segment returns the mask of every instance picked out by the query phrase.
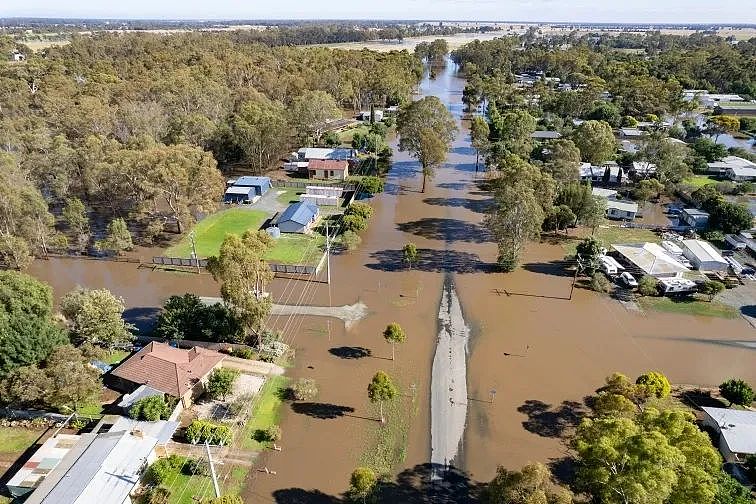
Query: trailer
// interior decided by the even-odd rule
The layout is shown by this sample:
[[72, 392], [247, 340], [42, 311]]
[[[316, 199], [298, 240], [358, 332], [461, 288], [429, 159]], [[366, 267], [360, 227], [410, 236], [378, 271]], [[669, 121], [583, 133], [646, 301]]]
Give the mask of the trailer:
[[687, 279], [675, 277], [676, 278], [663, 278], [659, 280], [661, 292], [666, 295], [671, 294], [681, 294], [692, 293], [697, 290], [697, 286], [695, 282]]
[[739, 236], [731, 234], [727, 234], [725, 237], [725, 242], [734, 250], [745, 250], [747, 245], [743, 240], [741, 240]]

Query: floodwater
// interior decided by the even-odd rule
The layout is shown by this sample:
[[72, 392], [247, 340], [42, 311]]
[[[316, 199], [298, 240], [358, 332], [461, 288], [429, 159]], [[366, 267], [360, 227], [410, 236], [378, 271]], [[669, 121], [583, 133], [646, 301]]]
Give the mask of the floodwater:
[[[308, 316], [278, 315], [268, 321], [297, 352], [295, 366], [286, 373], [293, 378], [310, 377], [317, 381], [321, 393], [313, 401], [283, 406], [281, 450], [263, 453], [245, 487], [244, 496], [248, 502], [330, 502], [347, 489], [349, 476], [380, 427], [367, 398], [366, 387], [375, 372], [382, 369], [395, 377], [403, 393], [396, 400], [409, 411], [403, 464], [396, 468], [404, 493], [396, 502], [423, 500], [430, 489], [423, 486], [426, 465], [431, 459], [431, 371], [439, 330], [438, 317], [445, 281], [452, 281], [470, 333], [467, 366], [467, 415], [464, 436], [454, 464], [467, 474], [458, 477], [480, 482], [491, 479], [498, 464], [515, 469], [530, 461], [551, 462], [558, 473], [566, 450], [563, 438], [580, 418], [583, 398], [603, 383], [603, 378], [616, 370], [634, 376], [652, 368], [666, 373], [673, 382], [713, 386], [732, 376], [756, 382], [756, 350], [738, 343], [756, 341], [756, 332], [742, 319], [728, 320], [667, 314], [628, 312], [619, 302], [578, 287], [570, 298], [572, 278], [560, 267], [564, 252], [559, 244], [537, 243], [527, 246], [520, 269], [508, 274], [491, 272], [496, 250], [481, 223], [492, 197], [479, 189], [466, 122], [461, 120], [463, 83], [451, 65], [434, 80], [424, 79], [420, 92], [439, 96], [459, 120], [461, 128], [446, 165], [440, 167], [423, 195], [417, 162], [397, 151], [387, 179], [386, 192], [372, 199], [375, 212], [359, 250], [332, 258], [332, 288], [321, 282], [277, 279], [272, 288], [274, 300], [281, 304], [345, 305], [361, 301], [367, 306], [368, 316], [347, 330], [341, 321]], [[124, 297], [130, 309], [155, 310], [166, 296], [189, 291], [208, 296], [217, 295], [218, 287], [208, 275], [162, 273], [125, 264], [89, 261], [53, 260], [35, 262], [31, 272], [54, 285], [57, 295], [78, 285], [105, 287]], [[406, 342], [397, 346], [395, 362], [390, 359], [392, 349], [381, 336], [388, 323], [399, 322], [408, 334]], [[410, 272], [403, 263], [401, 248], [412, 240], [421, 254]], [[220, 478], [226, 478], [231, 468], [222, 468]], [[456, 496], [443, 502], [464, 502]], [[258, 470], [267, 467], [274, 475]]]

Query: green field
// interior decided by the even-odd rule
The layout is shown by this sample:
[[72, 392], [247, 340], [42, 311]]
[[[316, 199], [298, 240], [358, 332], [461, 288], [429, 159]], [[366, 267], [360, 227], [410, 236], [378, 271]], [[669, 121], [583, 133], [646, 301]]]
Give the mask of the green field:
[[697, 316], [714, 317], [732, 319], [739, 317], [739, 313], [736, 308], [716, 302], [710, 302], [695, 298], [684, 298], [674, 299], [666, 297], [642, 297], [638, 298], [639, 305], [645, 309], [658, 311], [662, 312], [684, 314]]
[[684, 179], [683, 183], [691, 186], [697, 189], [706, 185], [710, 184], [714, 184], [719, 181], [709, 176], [701, 175], [694, 175], [694, 176]]
[[23, 452], [33, 444], [41, 435], [41, 431], [34, 430], [16, 427], [4, 427], [0, 429], [0, 453], [6, 453]]
[[272, 376], [265, 383], [259, 395], [252, 400], [257, 402], [252, 412], [250, 420], [247, 423], [243, 432], [242, 447], [246, 449], [261, 450], [269, 447], [270, 443], [256, 441], [253, 436], [257, 430], [262, 430], [279, 423], [280, 409], [283, 402], [283, 398], [289, 379], [284, 376]]
[[[608, 220], [607, 223], [597, 228], [594, 236], [608, 249], [611, 244], [616, 243], [631, 243], [654, 242], [659, 242], [659, 237], [652, 231], [647, 229], [633, 228], [626, 228], [610, 224]], [[565, 252], [569, 255], [574, 255], [579, 240], [573, 240], [564, 243]], [[591, 230], [583, 227], [578, 234], [581, 239], [591, 235]]]
[[[248, 229], [258, 229], [264, 223], [268, 216], [265, 212], [240, 208], [232, 208], [212, 215], [199, 222], [194, 228], [197, 253], [202, 259], [218, 254], [222, 242], [227, 234], [241, 234]], [[269, 261], [275, 263], [316, 265], [322, 256], [325, 237], [317, 233], [306, 234], [283, 234], [275, 241], [272, 249], [265, 258]], [[191, 241], [187, 235], [177, 244], [167, 250], [166, 255], [173, 257], [191, 257]]]
[[[268, 216], [265, 212], [243, 208], [231, 208], [208, 216], [196, 224], [194, 228], [197, 255], [202, 258], [210, 257], [218, 253], [222, 242], [227, 234], [241, 234], [250, 229], [259, 229]], [[192, 248], [188, 233], [180, 242], [167, 250], [166, 255], [173, 257], [191, 257]]]

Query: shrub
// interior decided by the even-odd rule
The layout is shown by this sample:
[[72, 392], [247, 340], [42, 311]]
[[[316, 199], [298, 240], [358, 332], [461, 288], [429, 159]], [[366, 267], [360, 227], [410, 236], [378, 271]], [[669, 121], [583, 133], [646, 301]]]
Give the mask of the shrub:
[[359, 192], [369, 194], [377, 194], [383, 192], [384, 188], [383, 181], [379, 177], [373, 176], [366, 176], [359, 179], [353, 179], [352, 182], [357, 184]]
[[168, 504], [170, 500], [171, 492], [168, 488], [162, 487], [158, 487], [150, 490], [146, 495], [143, 501], [147, 504]]
[[713, 301], [714, 297], [718, 294], [725, 290], [726, 287], [724, 283], [717, 281], [707, 280], [698, 286], [698, 291], [703, 294], [708, 296], [709, 302]]
[[342, 234], [341, 239], [342, 243], [346, 249], [350, 251], [354, 250], [358, 248], [362, 240], [360, 236], [353, 231], [347, 230]]
[[342, 223], [343, 228], [347, 231], [357, 232], [362, 231], [367, 228], [367, 223], [365, 219], [359, 215], [353, 214], [343, 216]]
[[641, 295], [646, 296], [654, 296], [658, 294], [658, 285], [657, 280], [653, 277], [648, 275], [644, 275], [638, 282], [638, 291]]
[[282, 433], [281, 428], [275, 424], [264, 429], [260, 429], [256, 430], [253, 437], [256, 441], [261, 442], [275, 442], [281, 439]]
[[591, 280], [591, 289], [597, 292], [606, 293], [610, 291], [611, 287], [611, 283], [604, 274], [600, 272], [597, 272], [592, 275]]
[[183, 465], [184, 459], [177, 455], [173, 454], [165, 458], [161, 458], [155, 461], [146, 471], [144, 477], [145, 482], [151, 485], [159, 485], [166, 481], [168, 477]]
[[211, 474], [209, 463], [205, 459], [201, 458], [193, 458], [186, 460], [182, 467], [182, 473], [190, 476], [194, 475], [203, 476], [210, 476]]
[[226, 445], [232, 440], [232, 433], [229, 427], [203, 420], [195, 420], [186, 428], [185, 435], [186, 439], [192, 444], [204, 443], [206, 441], [211, 444]]
[[128, 413], [131, 418], [138, 420], [152, 421], [163, 420], [167, 420], [170, 416], [172, 409], [161, 394], [143, 398], [135, 402], [130, 408]]
[[310, 400], [318, 395], [318, 388], [315, 380], [308, 378], [300, 378], [291, 388], [291, 394], [294, 399], [299, 401]]
[[239, 371], [227, 368], [218, 368], [213, 371], [208, 379], [208, 382], [206, 386], [206, 391], [209, 396], [216, 399], [221, 397], [224, 401], [228, 394], [232, 392], [234, 384], [239, 375]]
[[658, 398], [663, 398], [669, 395], [671, 391], [671, 386], [669, 381], [666, 376], [661, 373], [653, 371], [650, 371], [639, 376], [636, 380], [636, 385], [640, 386], [647, 396], [654, 396]]
[[366, 220], [371, 218], [374, 212], [372, 207], [366, 203], [360, 202], [353, 202], [347, 209], [344, 213], [346, 215], [357, 215], [361, 217]]
[[750, 385], [741, 379], [730, 379], [718, 386], [721, 395], [732, 404], [744, 406], [748, 406], [754, 401], [754, 391]]
[[231, 356], [244, 359], [251, 360], [255, 360], [255, 351], [250, 348], [240, 347], [232, 350], [230, 354]]
[[203, 501], [203, 504], [244, 504], [244, 503], [241, 497], [236, 495], [224, 495], [219, 497], [207, 499]]

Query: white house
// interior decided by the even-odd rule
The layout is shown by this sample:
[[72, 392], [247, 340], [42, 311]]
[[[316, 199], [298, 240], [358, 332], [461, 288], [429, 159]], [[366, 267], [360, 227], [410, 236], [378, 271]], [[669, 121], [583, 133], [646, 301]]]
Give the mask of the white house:
[[729, 264], [713, 246], [706, 241], [698, 240], [682, 240], [683, 254], [691, 263], [696, 269], [703, 271], [728, 271]]
[[725, 171], [725, 176], [730, 180], [739, 182], [752, 181], [756, 180], [756, 164], [753, 166], [734, 166], [728, 167]]
[[718, 174], [722, 175], [727, 173], [727, 170], [731, 168], [735, 169], [738, 168], [756, 168], [756, 164], [746, 159], [736, 156], [727, 156], [718, 161], [707, 163], [709, 173]]
[[621, 201], [613, 199], [607, 199], [607, 207], [606, 216], [611, 219], [632, 220], [636, 217], [639, 208], [637, 203], [626, 201]]
[[648, 177], [656, 173], [657, 168], [656, 164], [645, 161], [633, 161], [632, 165], [634, 173], [638, 176], [643, 177]]
[[714, 430], [719, 436], [718, 448], [726, 462], [744, 462], [747, 456], [756, 454], [756, 412], [752, 411], [707, 407], [702, 407], [704, 415], [701, 423]]

